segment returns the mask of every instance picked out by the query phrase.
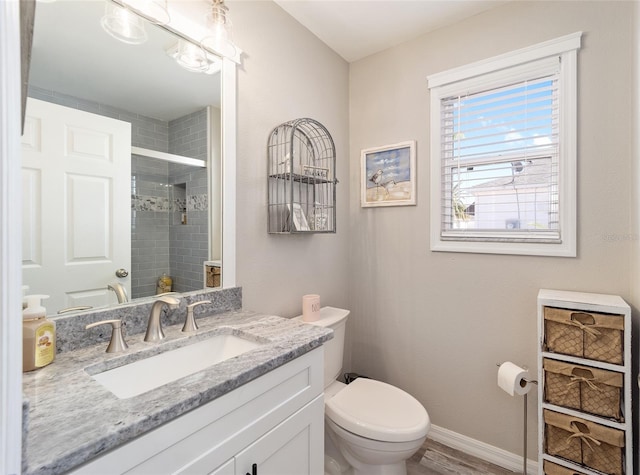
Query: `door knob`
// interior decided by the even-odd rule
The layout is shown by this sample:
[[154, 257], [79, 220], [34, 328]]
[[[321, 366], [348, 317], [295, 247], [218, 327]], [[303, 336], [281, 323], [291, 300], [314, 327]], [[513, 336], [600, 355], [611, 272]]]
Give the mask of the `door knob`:
[[122, 268], [115, 270], [115, 275], [120, 278], [124, 278], [128, 276], [128, 272], [126, 269]]

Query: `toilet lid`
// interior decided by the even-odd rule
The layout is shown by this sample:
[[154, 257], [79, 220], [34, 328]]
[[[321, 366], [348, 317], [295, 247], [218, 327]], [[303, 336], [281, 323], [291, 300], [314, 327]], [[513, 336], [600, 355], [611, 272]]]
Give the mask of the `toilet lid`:
[[325, 403], [326, 414], [332, 421], [346, 430], [359, 436], [375, 440], [391, 442], [402, 442], [416, 440], [426, 435], [430, 424], [429, 417], [424, 407], [412, 396], [400, 389], [388, 384], [375, 380], [363, 378], [357, 378]]

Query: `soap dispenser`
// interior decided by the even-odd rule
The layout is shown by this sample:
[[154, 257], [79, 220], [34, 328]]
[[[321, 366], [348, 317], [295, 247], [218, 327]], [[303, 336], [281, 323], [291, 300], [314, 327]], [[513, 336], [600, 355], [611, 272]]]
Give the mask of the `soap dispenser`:
[[156, 293], [158, 295], [172, 291], [172, 285], [173, 281], [171, 277], [166, 274], [164, 271], [157, 282], [157, 286]]
[[46, 295], [29, 295], [25, 297], [28, 306], [23, 311], [23, 371], [26, 372], [34, 370], [50, 364], [54, 360], [56, 351], [55, 324], [54, 322], [46, 318], [46, 310], [40, 302], [49, 297]]

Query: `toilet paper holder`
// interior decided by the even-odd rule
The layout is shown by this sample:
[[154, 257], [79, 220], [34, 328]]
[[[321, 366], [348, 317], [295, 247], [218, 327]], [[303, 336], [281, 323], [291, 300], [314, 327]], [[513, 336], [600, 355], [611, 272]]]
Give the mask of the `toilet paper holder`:
[[[524, 412], [523, 443], [523, 475], [527, 475], [527, 427], [527, 408], [528, 402], [527, 393], [523, 394], [524, 403]], [[533, 379], [521, 378], [528, 384], [533, 384], [537, 385], [538, 381]], [[496, 367], [500, 367], [503, 363], [496, 363]]]
[[[524, 378], [522, 379], [527, 383], [538, 385], [538, 381], [536, 380]], [[499, 367], [504, 363], [496, 363], [496, 366]], [[640, 374], [639, 376], [639, 386], [640, 384]]]

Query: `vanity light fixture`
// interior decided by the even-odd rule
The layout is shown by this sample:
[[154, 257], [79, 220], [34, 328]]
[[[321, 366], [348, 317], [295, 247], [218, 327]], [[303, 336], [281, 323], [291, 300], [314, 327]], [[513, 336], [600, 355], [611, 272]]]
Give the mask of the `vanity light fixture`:
[[149, 21], [155, 24], [162, 25], [167, 25], [170, 21], [170, 17], [167, 5], [167, 0], [120, 0], [123, 5], [142, 16]]
[[234, 57], [238, 51], [232, 40], [231, 33], [231, 20], [229, 14], [228, 7], [224, 4], [224, 0], [212, 0], [212, 7], [210, 11], [206, 16], [207, 24], [210, 34], [204, 38], [201, 42], [202, 47], [212, 51], [224, 57]]
[[179, 39], [177, 43], [166, 50], [167, 54], [171, 57], [174, 58], [179, 65], [188, 70], [194, 72], [205, 72], [208, 70], [212, 63], [208, 58], [206, 53], [201, 46], [184, 39]]
[[118, 40], [128, 44], [143, 44], [147, 39], [147, 34], [145, 30], [143, 18], [134, 13], [127, 8], [107, 0], [104, 15], [101, 19], [101, 25], [106, 32]]

